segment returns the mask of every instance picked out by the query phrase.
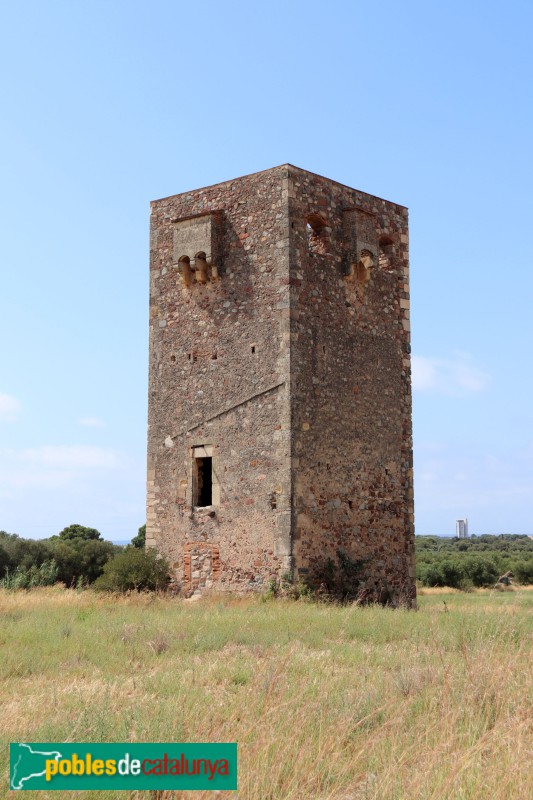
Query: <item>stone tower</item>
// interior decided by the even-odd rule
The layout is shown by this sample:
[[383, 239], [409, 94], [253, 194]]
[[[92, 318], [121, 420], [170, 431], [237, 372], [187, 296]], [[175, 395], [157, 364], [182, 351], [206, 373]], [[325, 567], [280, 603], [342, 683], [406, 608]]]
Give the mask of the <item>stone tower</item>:
[[339, 552], [363, 563], [360, 586], [366, 596], [411, 597], [415, 596], [409, 311], [408, 210], [288, 164], [151, 203], [150, 349], [147, 526], [147, 546], [157, 546], [172, 563], [176, 582], [187, 594], [207, 589], [256, 590], [289, 572], [297, 579], [319, 570], [328, 558], [337, 563]]

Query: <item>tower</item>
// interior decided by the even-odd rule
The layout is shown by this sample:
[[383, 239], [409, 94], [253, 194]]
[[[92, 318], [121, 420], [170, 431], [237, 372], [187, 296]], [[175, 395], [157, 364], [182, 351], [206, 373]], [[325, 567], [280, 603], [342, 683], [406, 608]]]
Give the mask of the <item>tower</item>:
[[317, 573], [328, 559], [337, 564], [342, 555], [361, 563], [361, 589], [367, 597], [411, 597], [415, 596], [410, 361], [408, 223], [406, 209], [288, 164], [151, 203], [150, 287], [150, 361], [147, 505], [147, 546], [157, 546], [170, 560], [177, 584], [188, 594], [212, 588], [238, 590], [260, 589], [286, 572], [299, 579]]

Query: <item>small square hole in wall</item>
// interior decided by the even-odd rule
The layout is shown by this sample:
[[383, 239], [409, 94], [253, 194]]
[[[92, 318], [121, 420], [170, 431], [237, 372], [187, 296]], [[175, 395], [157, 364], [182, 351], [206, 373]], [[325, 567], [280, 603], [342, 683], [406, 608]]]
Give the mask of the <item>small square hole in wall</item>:
[[170, 361], [173, 363], [177, 362], [176, 361], [176, 357], [177, 356], [173, 355], [170, 357]]
[[255, 345], [251, 345], [251, 353], [254, 354], [256, 353], [256, 347]]

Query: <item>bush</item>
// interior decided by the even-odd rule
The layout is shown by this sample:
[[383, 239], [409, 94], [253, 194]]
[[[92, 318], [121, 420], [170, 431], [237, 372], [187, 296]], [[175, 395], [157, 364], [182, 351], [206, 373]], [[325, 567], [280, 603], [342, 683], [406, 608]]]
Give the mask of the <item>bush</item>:
[[337, 563], [331, 558], [327, 558], [313, 569], [306, 580], [306, 584], [310, 592], [343, 602], [350, 602], [361, 597], [361, 582], [363, 578], [362, 571], [366, 560], [354, 560], [343, 551], [339, 549], [336, 551]]
[[517, 582], [523, 584], [533, 584], [533, 559], [528, 559], [521, 562], [516, 562], [511, 564], [511, 568]]
[[166, 588], [169, 582], [170, 567], [166, 559], [160, 556], [154, 548], [143, 550], [133, 547], [127, 547], [125, 550], [106, 563], [103, 569], [103, 574], [95, 581], [94, 588], [105, 591], [124, 592], [130, 590], [161, 590]]
[[504, 564], [500, 563], [497, 554], [493, 556], [484, 554], [479, 556], [469, 556], [464, 559], [464, 569], [466, 577], [471, 581], [473, 585], [478, 587], [494, 585], [500, 575], [505, 571]]
[[417, 565], [417, 576], [423, 585], [432, 587], [441, 586], [445, 586], [453, 588], [459, 588], [460, 583], [466, 577], [459, 562], [448, 559], [443, 559], [438, 562], [428, 563], [422, 563]]
[[490, 553], [482, 552], [474, 555], [461, 553], [444, 557], [440, 553], [430, 557], [426, 554], [422, 555], [417, 561], [417, 578], [424, 586], [443, 586], [461, 589], [466, 591], [474, 587], [484, 587], [493, 586], [500, 575], [509, 568], [505, 559], [496, 552]]

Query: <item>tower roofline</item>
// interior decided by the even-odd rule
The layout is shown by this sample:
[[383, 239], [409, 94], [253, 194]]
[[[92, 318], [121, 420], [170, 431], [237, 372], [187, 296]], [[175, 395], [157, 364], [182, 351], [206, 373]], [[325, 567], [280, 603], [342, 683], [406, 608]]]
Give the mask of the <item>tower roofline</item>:
[[296, 166], [288, 162], [286, 163], [262, 170], [246, 174], [205, 186], [187, 190], [171, 195], [162, 197], [151, 201], [151, 205], [182, 196], [190, 193], [212, 189], [241, 180], [245, 180], [255, 176], [267, 173], [272, 173], [282, 169], [295, 170], [296, 172], [305, 174], [316, 177], [329, 183], [358, 192], [369, 197], [384, 201], [400, 208], [407, 209], [407, 206], [386, 199], [372, 194], [327, 177], [323, 175]]

